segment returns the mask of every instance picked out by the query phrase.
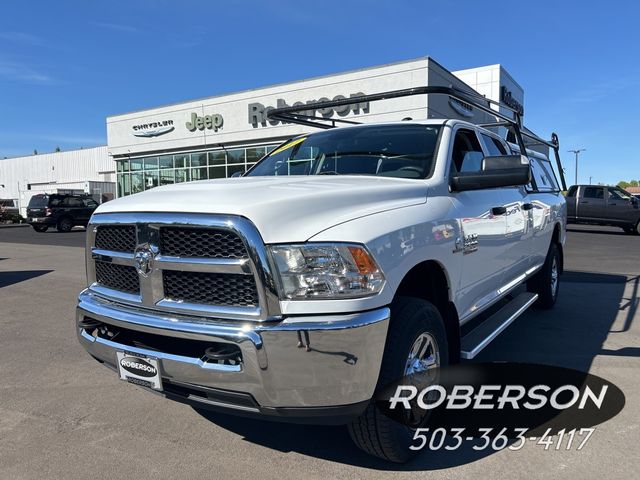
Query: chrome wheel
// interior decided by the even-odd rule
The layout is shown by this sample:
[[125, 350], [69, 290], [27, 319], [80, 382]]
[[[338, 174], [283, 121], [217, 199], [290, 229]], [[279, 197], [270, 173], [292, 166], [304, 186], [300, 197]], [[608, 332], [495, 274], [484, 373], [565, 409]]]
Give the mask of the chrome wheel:
[[552, 263], [551, 272], [551, 286], [550, 284], [552, 298], [555, 298], [557, 293], [558, 283], [559, 272], [557, 258], [554, 256]]
[[440, 355], [437, 342], [431, 334], [426, 332], [419, 335], [414, 342], [410, 350], [405, 366], [405, 376], [422, 373], [440, 366]]

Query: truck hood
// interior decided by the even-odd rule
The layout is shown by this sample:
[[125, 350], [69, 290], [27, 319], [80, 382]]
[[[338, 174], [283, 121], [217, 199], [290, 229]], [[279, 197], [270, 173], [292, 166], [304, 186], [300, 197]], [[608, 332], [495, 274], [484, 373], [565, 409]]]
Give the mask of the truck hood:
[[94, 213], [142, 212], [203, 213], [236, 215], [245, 217], [255, 224], [266, 243], [301, 242], [326, 229], [341, 223], [371, 214], [426, 202], [427, 186], [424, 181], [370, 176], [283, 176], [279, 177], [244, 177], [201, 181], [157, 187], [142, 193], [120, 198], [101, 205]]

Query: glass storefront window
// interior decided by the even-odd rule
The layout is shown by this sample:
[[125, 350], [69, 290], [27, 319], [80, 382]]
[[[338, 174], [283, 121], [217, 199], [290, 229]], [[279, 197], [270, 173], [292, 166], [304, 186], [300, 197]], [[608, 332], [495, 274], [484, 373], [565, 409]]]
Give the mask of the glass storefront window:
[[187, 182], [190, 181], [190, 173], [189, 169], [176, 169], [175, 172], [175, 183]]
[[232, 163], [244, 163], [245, 161], [245, 149], [235, 149], [231, 150], [227, 150], [227, 163], [231, 164]]
[[144, 188], [143, 183], [143, 174], [141, 173], [132, 173], [131, 176], [131, 193], [137, 193], [142, 192]]
[[146, 190], [159, 186], [158, 173], [157, 171], [147, 171], [144, 175], [145, 186], [145, 190]]
[[223, 164], [223, 166], [211, 167], [209, 167], [209, 178], [211, 179], [222, 178], [226, 178], [226, 168]]
[[160, 173], [160, 185], [174, 184], [174, 171], [172, 170], [161, 170]]
[[238, 172], [245, 173], [245, 166], [242, 164], [238, 164], [234, 165], [228, 165], [227, 168], [227, 177], [231, 177], [235, 172]]
[[160, 169], [164, 169], [173, 168], [173, 156], [171, 155], [166, 155], [164, 156], [160, 156], [159, 159], [159, 167]]
[[257, 147], [253, 148], [247, 148], [246, 151], [246, 161], [249, 162], [256, 162], [260, 159], [266, 154], [266, 150], [265, 147]]
[[175, 165], [173, 165], [177, 168], [185, 168], [190, 166], [189, 154], [179, 154], [174, 156], [174, 161]]
[[137, 159], [132, 159], [130, 160], [131, 170], [134, 171], [138, 171], [143, 169], [143, 159], [139, 158]]
[[224, 165], [226, 162], [226, 153], [223, 151], [211, 151], [213, 152], [209, 152], [209, 165]]
[[246, 169], [250, 168], [267, 153], [275, 149], [278, 145], [268, 145], [225, 150], [217, 148], [213, 150], [171, 155], [170, 154], [123, 160], [117, 160], [117, 184], [118, 196], [125, 196], [162, 185], [199, 180], [223, 178], [229, 177], [236, 172], [244, 173]]
[[207, 153], [205, 152], [199, 152], [197, 153], [192, 153], [191, 156], [191, 167], [207, 166]]
[[206, 167], [202, 167], [200, 168], [192, 168], [191, 171], [191, 179], [192, 181], [201, 180], [205, 180], [208, 178], [207, 173], [207, 169]]
[[158, 167], [158, 157], [148, 157], [144, 159], [144, 169], [146, 170], [150, 170], [157, 169]]

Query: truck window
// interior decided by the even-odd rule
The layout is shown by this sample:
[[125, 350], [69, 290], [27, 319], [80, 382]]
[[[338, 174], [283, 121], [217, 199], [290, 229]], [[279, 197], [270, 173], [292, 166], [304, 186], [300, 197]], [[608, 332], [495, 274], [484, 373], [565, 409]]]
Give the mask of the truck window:
[[604, 199], [604, 188], [602, 187], [586, 187], [585, 190], [584, 194], [584, 198], [600, 199]]
[[620, 188], [615, 187], [613, 188], [608, 188], [608, 199], [613, 200], [629, 200], [631, 199], [631, 195], [627, 192]]
[[507, 153], [505, 146], [503, 145], [501, 141], [487, 134], [481, 133], [482, 138], [489, 153], [489, 155], [493, 156], [506, 155]]
[[465, 129], [461, 129], [457, 131], [454, 142], [452, 156], [452, 167], [457, 172], [479, 172], [481, 169], [481, 165], [484, 154], [481, 147], [475, 132]]
[[574, 185], [575, 186], [571, 186], [567, 193], [566, 197], [575, 197], [577, 190], [578, 187]]
[[547, 161], [533, 157], [529, 157], [531, 166], [532, 174], [535, 180], [536, 190], [542, 192], [558, 191], [559, 187], [557, 182], [551, 165], [549, 161]]

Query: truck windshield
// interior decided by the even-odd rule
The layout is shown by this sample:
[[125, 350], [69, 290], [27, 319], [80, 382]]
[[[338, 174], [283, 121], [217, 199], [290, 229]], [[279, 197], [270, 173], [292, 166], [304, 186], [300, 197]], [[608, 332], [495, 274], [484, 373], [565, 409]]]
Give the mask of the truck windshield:
[[441, 127], [437, 125], [395, 124], [393, 125], [349, 127], [332, 129], [296, 138], [278, 147], [260, 161], [246, 176], [308, 175], [370, 175], [405, 178], [426, 178], [431, 172], [437, 142]]

